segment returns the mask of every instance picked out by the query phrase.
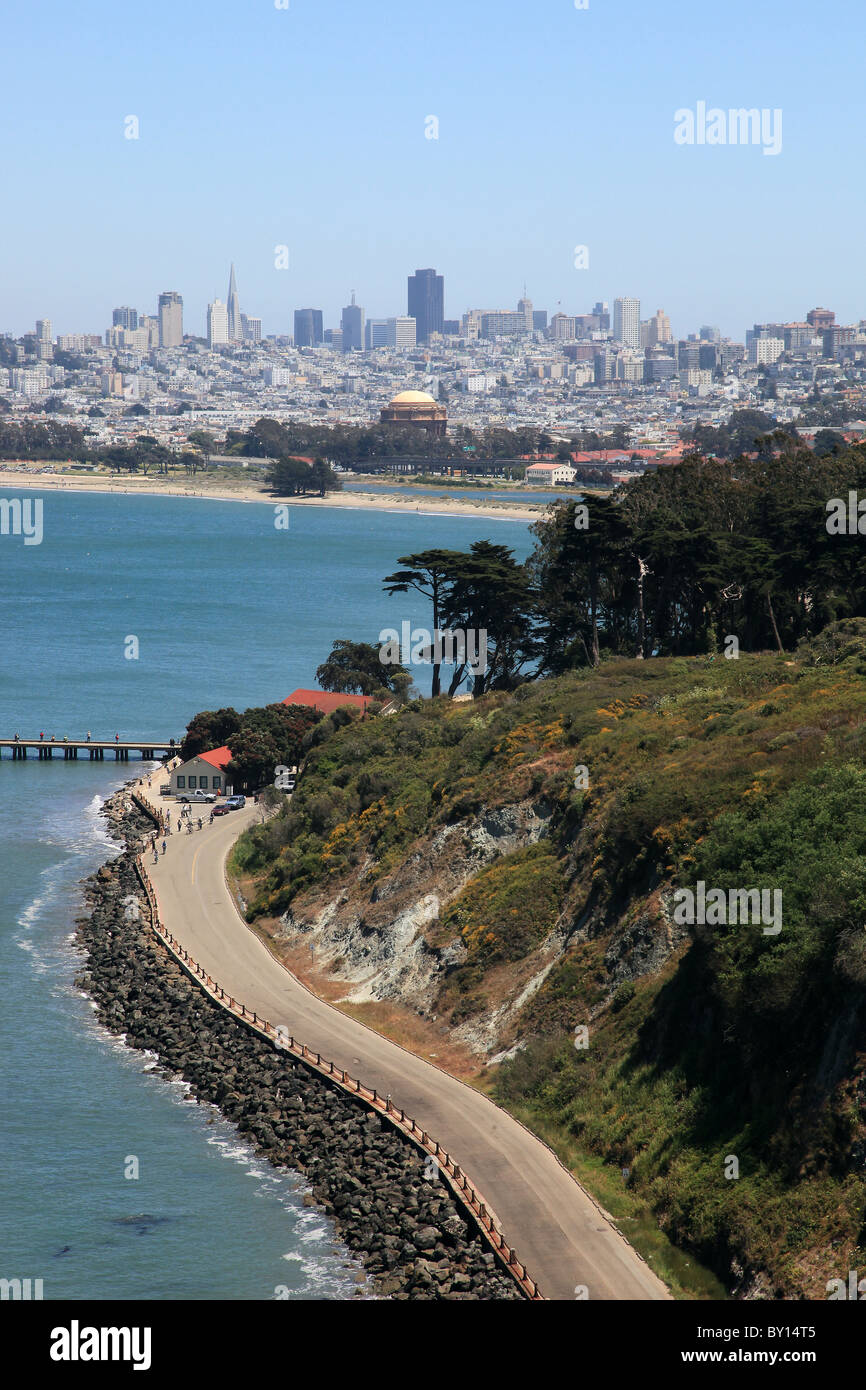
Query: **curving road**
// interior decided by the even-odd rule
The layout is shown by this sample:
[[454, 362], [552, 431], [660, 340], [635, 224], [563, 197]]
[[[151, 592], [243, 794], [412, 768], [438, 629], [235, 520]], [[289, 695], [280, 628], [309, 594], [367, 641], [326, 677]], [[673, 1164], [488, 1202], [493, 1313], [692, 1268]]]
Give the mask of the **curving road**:
[[585, 1286], [590, 1299], [666, 1300], [670, 1293], [549, 1150], [515, 1120], [481, 1094], [312, 995], [275, 958], [241, 918], [225, 880], [225, 859], [239, 832], [259, 818], [259, 807], [248, 801], [246, 808], [208, 823], [209, 808], [193, 808], [193, 821], [202, 810], [204, 830], [171, 835], [157, 866], [145, 858], [164, 925], [222, 987], [274, 1025], [284, 1024], [291, 1034], [403, 1108], [438, 1141], [465, 1170], [546, 1298], [575, 1299], [577, 1286]]

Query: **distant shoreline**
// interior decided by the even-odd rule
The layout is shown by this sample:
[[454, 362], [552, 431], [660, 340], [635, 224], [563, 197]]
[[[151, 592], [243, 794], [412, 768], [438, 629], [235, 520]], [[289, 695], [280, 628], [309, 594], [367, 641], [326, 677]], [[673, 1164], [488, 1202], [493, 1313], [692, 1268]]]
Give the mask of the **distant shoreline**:
[[549, 503], [530, 503], [516, 504], [484, 500], [413, 496], [395, 493], [338, 492], [324, 496], [281, 496], [267, 493], [244, 482], [236, 486], [227, 483], [211, 485], [215, 474], [207, 474], [186, 484], [171, 482], [161, 485], [150, 479], [96, 477], [53, 473], [19, 472], [0, 468], [0, 488], [58, 490], [80, 493], [201, 498], [219, 501], [250, 502], [273, 506], [282, 503], [292, 506], [320, 506], [412, 514], [464, 516], [498, 520], [532, 522], [542, 518]]

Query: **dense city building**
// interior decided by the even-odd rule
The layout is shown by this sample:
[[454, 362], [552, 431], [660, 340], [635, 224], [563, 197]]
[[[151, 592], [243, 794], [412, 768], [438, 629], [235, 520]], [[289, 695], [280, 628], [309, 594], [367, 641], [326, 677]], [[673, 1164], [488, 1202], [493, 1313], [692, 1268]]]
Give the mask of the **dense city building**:
[[342, 338], [342, 352], [347, 353], [353, 351], [364, 351], [364, 309], [356, 304], [354, 291], [349, 305], [342, 310], [341, 324]]
[[408, 279], [407, 314], [416, 320], [418, 343], [424, 344], [430, 341], [431, 335], [444, 333], [444, 276], [436, 274], [435, 268], [417, 269]]
[[183, 301], [181, 295], [176, 292], [164, 292], [159, 295], [158, 304], [159, 332], [159, 345], [166, 348], [180, 346], [183, 341]]
[[301, 309], [294, 311], [294, 342], [296, 347], [314, 347], [324, 343], [323, 322], [323, 314], [321, 309]]

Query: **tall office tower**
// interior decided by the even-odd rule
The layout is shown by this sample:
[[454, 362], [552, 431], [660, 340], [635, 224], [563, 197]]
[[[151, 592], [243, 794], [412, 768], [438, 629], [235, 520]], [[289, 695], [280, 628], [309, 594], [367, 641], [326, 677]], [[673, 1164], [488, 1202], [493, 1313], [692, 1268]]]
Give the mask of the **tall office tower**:
[[386, 342], [388, 346], [398, 349], [405, 348], [414, 348], [416, 344], [417, 325], [413, 317], [397, 316], [386, 320]]
[[207, 331], [208, 345], [212, 348], [217, 345], [229, 343], [228, 310], [226, 305], [217, 299], [208, 305], [207, 316]]
[[719, 343], [721, 339], [720, 329], [716, 326], [706, 325], [701, 326], [699, 336], [702, 341], [714, 343]]
[[52, 325], [50, 320], [44, 319], [36, 321], [36, 337], [39, 342], [50, 344], [52, 341]]
[[230, 273], [230, 277], [227, 302], [226, 303], [228, 323], [228, 336], [230, 341], [241, 341], [243, 337], [239, 299], [237, 290], [234, 266], [232, 262]]
[[532, 317], [532, 326], [535, 331], [545, 331], [548, 326], [548, 310], [533, 310]]
[[610, 319], [609, 306], [606, 301], [598, 301], [593, 307], [592, 314], [599, 319], [599, 324], [598, 331], [605, 332], [610, 332]]
[[408, 297], [407, 312], [409, 317], [414, 317], [417, 325], [417, 343], [428, 343], [431, 334], [444, 332], [444, 277], [436, 274], [435, 269], [416, 269], [415, 274], [408, 277]]
[[648, 346], [671, 341], [672, 337], [669, 318], [660, 308], [653, 317], [648, 320]]
[[640, 303], [639, 299], [628, 297], [621, 297], [614, 300], [613, 338], [627, 346], [640, 348]]
[[523, 315], [528, 333], [533, 332], [533, 306], [531, 300], [528, 299], [524, 289], [524, 295], [518, 302], [518, 313]]
[[262, 321], [260, 317], [250, 316], [242, 314], [241, 317], [244, 341], [253, 342], [260, 342], [262, 338]]
[[294, 346], [299, 347], [314, 347], [322, 344], [324, 340], [322, 311], [315, 309], [303, 309], [294, 311]]
[[388, 346], [387, 320], [375, 319], [367, 319], [365, 326], [365, 349], [369, 351]]
[[183, 304], [182, 297], [176, 292], [164, 292], [159, 295], [158, 302], [159, 332], [159, 346], [164, 347], [173, 347], [183, 345]]
[[353, 291], [350, 305], [343, 308], [341, 320], [342, 340], [342, 349], [344, 353], [364, 350], [364, 311], [362, 307], [356, 305], [354, 292]]
[[128, 306], [121, 306], [113, 310], [112, 321], [112, 326], [119, 327], [133, 331], [137, 330], [138, 324], [138, 315], [137, 310]]

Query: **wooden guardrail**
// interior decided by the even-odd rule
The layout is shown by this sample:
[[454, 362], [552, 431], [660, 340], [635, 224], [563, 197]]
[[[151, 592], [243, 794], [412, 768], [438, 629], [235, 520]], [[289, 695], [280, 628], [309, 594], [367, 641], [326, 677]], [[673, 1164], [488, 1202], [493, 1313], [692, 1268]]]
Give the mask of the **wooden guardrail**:
[[[382, 1098], [376, 1089], [368, 1087], [342, 1069], [287, 1033], [287, 1029], [272, 1025], [225, 991], [189, 954], [161, 922], [153, 889], [144, 866], [143, 855], [139, 853], [134, 862], [147, 899], [153, 928], [181, 966], [211, 999], [281, 1051], [289, 1052], [315, 1073], [324, 1077], [384, 1117], [425, 1154], [435, 1160], [438, 1169], [500, 1263], [530, 1301], [544, 1301], [544, 1296], [513, 1248], [508, 1245], [480, 1194], [466, 1174], [436, 1140], [401, 1109], [393, 1105], [389, 1094]], [[152, 816], [156, 815], [144, 799], [133, 793], [133, 798]]]

